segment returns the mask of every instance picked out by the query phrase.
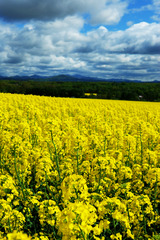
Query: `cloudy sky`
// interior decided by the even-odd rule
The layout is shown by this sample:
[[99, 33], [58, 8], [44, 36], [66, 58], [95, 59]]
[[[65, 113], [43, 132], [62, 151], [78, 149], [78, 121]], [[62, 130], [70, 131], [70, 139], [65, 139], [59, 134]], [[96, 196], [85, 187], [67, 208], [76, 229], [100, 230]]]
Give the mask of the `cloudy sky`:
[[35, 74], [48, 76], [62, 74], [79, 74], [85, 76], [98, 77], [107, 79], [112, 78], [133, 79], [148, 81], [159, 80], [160, 72], [160, 0], [0, 0], [0, 75], [6, 76], [21, 75], [31, 75]]

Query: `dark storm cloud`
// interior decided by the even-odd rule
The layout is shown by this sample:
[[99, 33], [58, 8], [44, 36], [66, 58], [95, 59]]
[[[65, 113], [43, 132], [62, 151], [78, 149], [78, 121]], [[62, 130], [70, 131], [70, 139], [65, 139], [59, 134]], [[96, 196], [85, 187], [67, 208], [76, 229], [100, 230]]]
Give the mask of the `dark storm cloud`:
[[121, 18], [124, 14], [127, 6], [127, 1], [123, 0], [117, 0], [113, 1], [107, 0], [87, 0], [89, 1], [81, 0], [0, 0], [0, 17], [8, 21], [35, 20], [52, 20], [81, 13], [86, 13], [90, 14], [90, 22], [93, 24], [113, 24], [119, 22]]
[[158, 44], [154, 45], [156, 46], [152, 46], [150, 45], [146, 46], [144, 53], [147, 54], [160, 54], [160, 43]]
[[86, 45], [87, 46], [83, 46], [77, 47], [78, 48], [74, 49], [73, 53], [74, 52], [85, 54], [92, 52], [96, 49], [90, 46]]
[[21, 57], [16, 56], [13, 56], [9, 57], [6, 61], [5, 59], [4, 63], [14, 64], [18, 64], [22, 62], [23, 60], [23, 58]]
[[144, 42], [142, 46], [133, 46], [135, 45], [128, 47], [123, 48], [125, 49], [120, 49], [116, 51], [111, 51], [109, 52], [116, 53], [132, 54], [152, 54], [152, 55], [156, 54], [160, 54], [160, 44], [156, 44], [153, 46], [152, 47], [152, 43], [148, 42], [146, 43]]
[[41, 0], [43, 1], [35, 0], [20, 0], [22, 1], [16, 0], [0, 0], [0, 17], [1, 15], [4, 19], [11, 20], [20, 20], [39, 19], [44, 20], [53, 19], [57, 17], [63, 17], [69, 14], [73, 14], [75, 13], [75, 9], [71, 6], [71, 1], [67, 1], [61, 0], [62, 1], [50, 0]]

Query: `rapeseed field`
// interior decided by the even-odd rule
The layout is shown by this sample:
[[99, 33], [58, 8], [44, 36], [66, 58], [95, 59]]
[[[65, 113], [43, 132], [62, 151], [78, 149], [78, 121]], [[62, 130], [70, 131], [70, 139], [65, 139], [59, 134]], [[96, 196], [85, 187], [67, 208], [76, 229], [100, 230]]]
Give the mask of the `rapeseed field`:
[[76, 99], [42, 97], [0, 93], [0, 240], [74, 240], [78, 239], [85, 240], [101, 240], [160, 239], [160, 115], [160, 103], [116, 101], [110, 100]]

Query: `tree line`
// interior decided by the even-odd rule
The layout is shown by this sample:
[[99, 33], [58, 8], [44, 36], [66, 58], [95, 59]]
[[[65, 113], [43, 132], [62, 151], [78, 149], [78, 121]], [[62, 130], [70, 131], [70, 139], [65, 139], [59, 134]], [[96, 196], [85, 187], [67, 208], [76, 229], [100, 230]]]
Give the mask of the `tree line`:
[[160, 83], [156, 83], [128, 82], [86, 82], [82, 81], [76, 82], [70, 81], [72, 82], [60, 81], [39, 81], [29, 80], [25, 81], [19, 80], [0, 80], [0, 92], [7, 93], [30, 94], [34, 95], [47, 96], [64, 97], [87, 98], [111, 99], [120, 100], [146, 101], [160, 101]]

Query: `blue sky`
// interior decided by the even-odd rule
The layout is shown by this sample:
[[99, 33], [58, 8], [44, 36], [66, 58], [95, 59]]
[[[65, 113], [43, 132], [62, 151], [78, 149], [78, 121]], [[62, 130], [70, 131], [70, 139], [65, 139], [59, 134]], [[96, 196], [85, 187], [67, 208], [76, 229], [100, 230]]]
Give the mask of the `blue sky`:
[[159, 80], [160, 70], [160, 0], [85, 0], [20, 0], [0, 0], [0, 75], [6, 76], [21, 75], [31, 75], [36, 74], [49, 76], [61, 74], [78, 74], [86, 76], [105, 78], [105, 79], [116, 78], [147, 81]]

